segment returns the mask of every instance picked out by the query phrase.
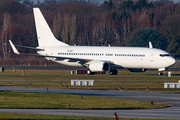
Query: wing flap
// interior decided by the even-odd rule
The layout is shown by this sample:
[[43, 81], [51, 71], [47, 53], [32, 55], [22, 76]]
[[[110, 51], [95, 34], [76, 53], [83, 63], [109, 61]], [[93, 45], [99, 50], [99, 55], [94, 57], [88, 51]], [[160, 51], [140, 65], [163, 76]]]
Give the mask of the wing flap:
[[19, 54], [20, 54], [14, 45], [11, 41], [10, 39], [9, 41], [14, 53]]

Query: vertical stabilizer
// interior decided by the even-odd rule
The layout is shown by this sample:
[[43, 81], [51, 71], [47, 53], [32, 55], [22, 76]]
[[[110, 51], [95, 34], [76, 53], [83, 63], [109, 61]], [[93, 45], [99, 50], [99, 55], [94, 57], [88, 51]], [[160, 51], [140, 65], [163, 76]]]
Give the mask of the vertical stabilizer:
[[68, 45], [56, 39], [47, 23], [39, 8], [33, 8], [34, 15], [36, 28], [38, 43], [40, 47], [47, 46], [68, 46]]

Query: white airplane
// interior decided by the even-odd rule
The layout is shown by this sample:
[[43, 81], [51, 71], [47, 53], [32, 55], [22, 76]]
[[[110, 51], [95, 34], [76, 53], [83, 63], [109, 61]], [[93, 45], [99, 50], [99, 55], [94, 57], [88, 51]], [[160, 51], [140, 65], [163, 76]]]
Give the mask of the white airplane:
[[[98, 46], [71, 46], [56, 39], [53, 34], [42, 14], [39, 8], [33, 8], [36, 27], [38, 42], [39, 46], [35, 48], [31, 47], [15, 45], [9, 40], [11, 46], [14, 52], [14, 53], [19, 54], [25, 55], [42, 56], [46, 58], [47, 60], [51, 60], [58, 63], [70, 66], [80, 66], [88, 68], [88, 74], [90, 74], [96, 72], [108, 72], [108, 70], [111, 75], [115, 75], [117, 74], [117, 70], [120, 69], [125, 68], [132, 72], [144, 72], [148, 69], [158, 69], [159, 72], [165, 71], [167, 68], [175, 64], [176, 60], [167, 52], [163, 50], [159, 49], [153, 48], [151, 42], [149, 42], [149, 48], [141, 47], [120, 47], [102, 46], [104, 47]], [[23, 47], [37, 50], [37, 54], [20, 53], [16, 48], [15, 46], [19, 47]]]

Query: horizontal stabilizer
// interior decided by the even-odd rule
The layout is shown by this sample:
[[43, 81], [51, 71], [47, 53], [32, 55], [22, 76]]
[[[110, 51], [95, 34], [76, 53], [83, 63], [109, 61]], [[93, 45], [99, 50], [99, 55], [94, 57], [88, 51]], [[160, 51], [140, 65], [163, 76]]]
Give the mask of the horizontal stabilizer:
[[[12, 44], [16, 47], [20, 47], [30, 49], [32, 49], [40, 51], [44, 51], [44, 49], [32, 47], [26, 46], [16, 45]], [[4, 43], [4, 45], [12, 45], [10, 44]]]
[[14, 52], [14, 53], [19, 54], [20, 54], [14, 45], [11, 41], [10, 39], [9, 41], [11, 46]]

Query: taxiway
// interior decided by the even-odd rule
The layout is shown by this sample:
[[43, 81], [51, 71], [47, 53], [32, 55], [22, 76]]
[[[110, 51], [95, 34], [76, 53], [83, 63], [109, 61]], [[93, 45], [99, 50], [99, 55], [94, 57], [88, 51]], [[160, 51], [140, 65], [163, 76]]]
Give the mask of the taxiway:
[[[150, 101], [166, 104], [168, 104], [170, 107], [162, 109], [158, 109], [128, 110], [120, 110], [116, 109], [112, 110], [77, 110], [59, 109], [61, 110], [55, 109], [0, 109], [0, 112], [9, 113], [14, 113], [33, 114], [54, 115], [62, 115], [81, 116], [102, 117], [113, 117], [113, 113], [116, 112], [120, 118], [151, 118], [156, 119], [154, 118], [161, 119], [180, 119], [180, 94], [160, 93], [139, 92], [135, 92], [117, 91], [113, 91], [93, 90], [85, 90], [65, 89], [49, 89], [48, 93], [65, 94], [71, 94], [80, 95], [81, 93], [84, 95], [96, 96], [103, 97], [109, 97], [119, 99], [131, 99], [146, 102], [152, 102]], [[26, 88], [12, 87], [0, 86], [0, 91], [8, 91], [25, 92], [46, 93], [47, 91], [46, 89], [38, 88]]]

